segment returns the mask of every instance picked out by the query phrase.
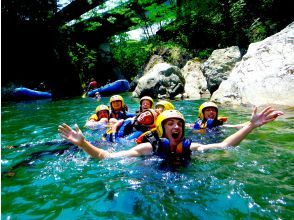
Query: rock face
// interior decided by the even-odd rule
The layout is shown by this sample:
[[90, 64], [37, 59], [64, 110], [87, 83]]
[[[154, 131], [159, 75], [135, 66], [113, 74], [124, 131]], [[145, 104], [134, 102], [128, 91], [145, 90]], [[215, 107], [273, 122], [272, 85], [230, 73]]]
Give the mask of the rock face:
[[159, 63], [164, 63], [164, 61], [162, 57], [158, 55], [152, 55], [149, 61], [142, 72], [143, 73], [138, 74], [135, 78], [131, 83], [130, 86], [131, 90], [135, 90], [136, 87], [140, 78], [147, 72], [155, 65]]
[[194, 59], [189, 61], [188, 61], [184, 67], [181, 70], [186, 82], [184, 89], [185, 91], [185, 96], [186, 98], [195, 99], [199, 99], [205, 97], [210, 97], [210, 94], [207, 88], [207, 83], [205, 78], [200, 68], [202, 62], [198, 59]]
[[173, 99], [176, 95], [184, 91], [185, 80], [179, 68], [171, 65], [167, 63], [160, 63], [156, 64], [140, 78], [136, 87], [133, 93], [133, 97], [140, 97], [148, 95], [154, 98], [169, 98]]
[[223, 80], [226, 80], [235, 66], [236, 63], [241, 60], [241, 53], [238, 46], [233, 46], [232, 47], [221, 49], [214, 50], [213, 52], [207, 61], [202, 64], [201, 69], [202, 70], [205, 77], [208, 85], [208, 89], [211, 94], [218, 89], [219, 86]]
[[257, 106], [261, 105], [272, 104], [294, 106], [294, 38], [294, 22], [280, 32], [259, 42], [251, 44], [250, 45], [247, 52], [242, 59], [233, 70], [228, 79], [221, 83], [218, 90], [212, 95], [211, 100], [214, 101], [224, 103], [228, 102], [234, 104], [252, 104]]

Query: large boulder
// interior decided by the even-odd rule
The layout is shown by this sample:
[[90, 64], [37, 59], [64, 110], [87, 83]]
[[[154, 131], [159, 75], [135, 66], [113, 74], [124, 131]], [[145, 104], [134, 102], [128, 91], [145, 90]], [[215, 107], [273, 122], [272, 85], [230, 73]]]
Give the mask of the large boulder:
[[206, 61], [202, 64], [201, 69], [203, 73], [206, 78], [208, 89], [211, 94], [218, 89], [219, 86], [222, 81], [227, 79], [237, 62], [241, 61], [241, 53], [238, 46], [234, 46], [226, 48], [214, 50], [208, 60]]
[[259, 42], [251, 44], [250, 45], [246, 54], [233, 70], [228, 79], [221, 83], [218, 90], [212, 95], [211, 100], [218, 102], [224, 103], [226, 102], [236, 104], [252, 104], [257, 106], [261, 105], [272, 104], [294, 106], [294, 44], [293, 40], [294, 32], [294, 22], [280, 32]]
[[210, 94], [207, 88], [207, 83], [205, 78], [200, 68], [201, 64], [201, 60], [194, 58], [186, 63], [186, 64], [181, 70], [186, 82], [184, 89], [185, 91], [185, 97], [187, 98], [194, 99], [198, 99], [210, 97]]
[[162, 57], [158, 55], [152, 55], [150, 59], [144, 68], [144, 70], [136, 76], [132, 82], [130, 84], [130, 88], [131, 90], [135, 90], [136, 87], [140, 78], [147, 72], [157, 64], [160, 63], [164, 63], [164, 61]]
[[154, 98], [168, 98], [173, 99], [177, 95], [184, 92], [185, 80], [179, 68], [171, 65], [167, 63], [159, 63], [155, 65], [140, 78], [136, 87], [133, 93], [133, 97], [141, 97], [146, 95], [150, 96]]

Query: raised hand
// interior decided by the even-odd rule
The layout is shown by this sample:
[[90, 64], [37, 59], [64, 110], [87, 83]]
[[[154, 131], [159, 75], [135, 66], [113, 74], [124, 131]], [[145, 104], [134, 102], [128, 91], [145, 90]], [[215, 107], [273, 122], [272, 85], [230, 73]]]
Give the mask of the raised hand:
[[257, 113], [257, 107], [254, 108], [252, 114], [252, 116], [250, 122], [256, 127], [262, 126], [263, 125], [274, 120], [279, 116], [283, 115], [284, 113], [281, 111], [277, 111], [270, 106], [269, 106], [265, 108], [258, 114]]
[[75, 130], [74, 130], [66, 124], [65, 123], [61, 125], [59, 125], [58, 130], [61, 136], [68, 141], [78, 146], [80, 146], [85, 139], [83, 134], [79, 128], [77, 124], [75, 124]]

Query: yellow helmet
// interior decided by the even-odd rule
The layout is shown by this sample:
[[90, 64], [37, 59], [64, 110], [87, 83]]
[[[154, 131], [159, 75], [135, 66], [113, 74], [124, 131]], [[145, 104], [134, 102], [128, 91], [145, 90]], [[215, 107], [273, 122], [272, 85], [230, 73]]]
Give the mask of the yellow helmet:
[[[217, 114], [218, 114], [218, 107], [214, 102], [210, 102], [211, 101], [207, 102], [204, 102], [199, 108], [198, 113], [198, 117], [203, 120], [204, 118], [204, 112], [205, 108], [212, 107], [216, 109]], [[217, 115], [216, 116], [217, 119]]]
[[109, 112], [109, 110], [108, 106], [104, 105], [101, 105], [97, 106], [97, 107], [95, 111], [97, 114], [99, 111], [106, 110]]
[[156, 129], [159, 137], [162, 137], [164, 133], [163, 128], [163, 122], [168, 119], [174, 118], [182, 120], [183, 124], [183, 134], [181, 135], [184, 135], [185, 121], [184, 117], [179, 111], [175, 110], [165, 110], [159, 115], [156, 121]]
[[140, 100], [140, 106], [143, 100], [149, 100], [151, 103], [151, 109], [154, 103], [153, 99], [149, 96], [143, 96]]
[[124, 100], [122, 96], [118, 95], [113, 95], [112, 97], [111, 95], [110, 101], [110, 106], [112, 106], [111, 103], [114, 101], [121, 101], [122, 103], [122, 108], [124, 108]]
[[159, 105], [162, 105], [164, 107], [163, 111], [168, 110], [174, 110], [175, 109], [174, 105], [170, 102], [163, 100], [159, 101], [158, 101], [155, 107], [156, 108], [158, 108]]

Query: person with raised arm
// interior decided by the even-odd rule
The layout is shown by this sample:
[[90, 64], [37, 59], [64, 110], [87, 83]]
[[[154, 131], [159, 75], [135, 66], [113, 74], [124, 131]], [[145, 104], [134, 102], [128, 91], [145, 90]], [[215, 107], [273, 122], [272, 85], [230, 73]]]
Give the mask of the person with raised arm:
[[74, 130], [66, 124], [60, 125], [58, 129], [60, 135], [68, 141], [80, 147], [81, 148], [92, 157], [101, 159], [123, 157], [137, 157], [145, 155], [156, 155], [164, 159], [168, 164], [185, 166], [189, 163], [192, 150], [193, 151], [203, 151], [211, 149], [223, 149], [228, 147], [237, 145], [251, 132], [256, 128], [272, 121], [285, 113], [276, 110], [269, 106], [265, 108], [258, 114], [256, 106], [252, 112], [252, 116], [249, 122], [242, 128], [219, 143], [207, 144], [207, 145], [194, 142], [184, 138], [185, 121], [183, 116], [178, 110], [168, 110], [161, 113], [156, 120], [156, 127], [158, 135], [158, 138], [151, 141], [139, 144], [128, 150], [116, 152], [110, 152], [96, 147], [86, 140], [78, 126], [76, 124]]

